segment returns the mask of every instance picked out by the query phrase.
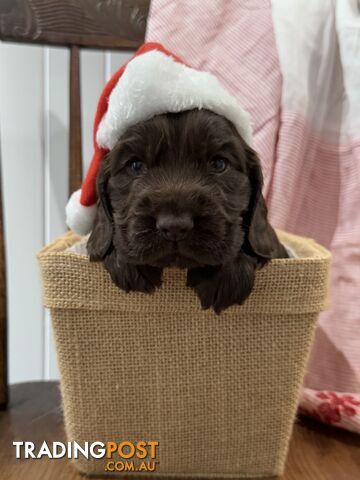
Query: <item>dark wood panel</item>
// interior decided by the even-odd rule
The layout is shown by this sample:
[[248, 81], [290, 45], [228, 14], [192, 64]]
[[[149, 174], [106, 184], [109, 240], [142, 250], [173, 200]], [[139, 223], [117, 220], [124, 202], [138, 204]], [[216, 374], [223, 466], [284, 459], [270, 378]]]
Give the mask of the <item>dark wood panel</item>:
[[[0, 466], [1, 478], [9, 480], [17, 480], [21, 478], [31, 479], [62, 480], [80, 480], [85, 477], [78, 474], [67, 459], [51, 460], [44, 458], [36, 460], [16, 460], [11, 441], [22, 440], [32, 441], [39, 445], [45, 440], [49, 442], [56, 441], [65, 441], [58, 383], [53, 382], [20, 384], [10, 387], [10, 403], [8, 411], [0, 412]], [[291, 441], [285, 472], [281, 480], [360, 480], [360, 436], [344, 431], [309, 421], [305, 419], [299, 421], [295, 426]], [[150, 475], [155, 479], [156, 475]]]
[[80, 52], [78, 47], [72, 46], [70, 49], [70, 112], [69, 135], [69, 194], [80, 188], [82, 181], [82, 154], [81, 131], [81, 106], [80, 83]]
[[98, 48], [135, 48], [143, 42], [150, 0], [11, 0], [0, 0], [0, 39], [19, 42], [32, 42], [45, 44], [68, 45], [77, 45]]
[[8, 394], [7, 383], [7, 312], [6, 277], [5, 244], [5, 235], [3, 217], [2, 185], [1, 170], [1, 162], [0, 164], [0, 407], [2, 408], [6, 406]]

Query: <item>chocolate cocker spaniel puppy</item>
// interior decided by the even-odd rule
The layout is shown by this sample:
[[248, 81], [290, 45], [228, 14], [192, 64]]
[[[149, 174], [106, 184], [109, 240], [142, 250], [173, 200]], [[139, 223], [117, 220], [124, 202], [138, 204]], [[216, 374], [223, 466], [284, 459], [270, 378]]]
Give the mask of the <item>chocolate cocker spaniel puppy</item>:
[[203, 308], [213, 308], [217, 313], [234, 304], [242, 304], [252, 291], [256, 269], [263, 266], [272, 258], [288, 257], [267, 219], [267, 209], [261, 192], [263, 180], [259, 161], [255, 153], [241, 138], [232, 124], [221, 116], [206, 110], [191, 110], [181, 113], [160, 115], [129, 128], [103, 162], [97, 181], [99, 200], [95, 224], [87, 244], [90, 260], [103, 262], [116, 285], [126, 291], [151, 292], [160, 285], [163, 267], [176, 266], [187, 269], [187, 284], [196, 291]]

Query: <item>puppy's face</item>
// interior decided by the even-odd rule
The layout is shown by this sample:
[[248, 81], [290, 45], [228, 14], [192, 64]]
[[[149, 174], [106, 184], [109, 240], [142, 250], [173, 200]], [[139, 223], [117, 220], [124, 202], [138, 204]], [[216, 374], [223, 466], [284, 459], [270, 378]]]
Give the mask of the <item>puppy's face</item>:
[[243, 221], [250, 202], [251, 186], [248, 175], [245, 145], [227, 120], [217, 115], [207, 112], [190, 111], [185, 113], [162, 115], [131, 128], [109, 155], [106, 171], [108, 176], [107, 193], [114, 226], [113, 243], [118, 253], [132, 263], [164, 267], [174, 265], [185, 267], [220, 264], [237, 254], [244, 241]]
[[234, 257], [243, 245], [248, 211], [254, 186], [251, 182], [251, 170], [254, 166], [249, 149], [229, 122], [222, 117], [207, 111], [190, 111], [185, 113], [161, 115], [130, 128], [107, 157], [101, 175], [99, 188], [107, 215], [113, 224], [112, 243], [117, 252], [130, 263], [143, 264], [162, 267], [173, 265], [184, 267], [221, 264]]

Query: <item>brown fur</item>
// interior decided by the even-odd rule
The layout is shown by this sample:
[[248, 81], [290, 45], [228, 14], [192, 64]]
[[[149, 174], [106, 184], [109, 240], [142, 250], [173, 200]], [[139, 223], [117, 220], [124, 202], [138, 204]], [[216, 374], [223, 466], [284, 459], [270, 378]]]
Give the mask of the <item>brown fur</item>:
[[263, 180], [259, 161], [256, 154], [241, 138], [231, 123], [222, 117], [206, 110], [192, 110], [184, 113], [160, 115], [129, 128], [103, 162], [97, 183], [99, 199], [96, 221], [88, 243], [88, 252], [92, 261], [103, 261], [114, 282], [122, 289], [150, 292], [161, 285], [162, 268], [174, 265], [188, 269], [188, 286], [196, 291], [204, 308], [212, 308], [218, 313], [231, 305], [243, 303], [252, 291], [256, 269], [267, 263], [270, 259], [288, 256], [267, 219], [267, 211], [261, 191]]

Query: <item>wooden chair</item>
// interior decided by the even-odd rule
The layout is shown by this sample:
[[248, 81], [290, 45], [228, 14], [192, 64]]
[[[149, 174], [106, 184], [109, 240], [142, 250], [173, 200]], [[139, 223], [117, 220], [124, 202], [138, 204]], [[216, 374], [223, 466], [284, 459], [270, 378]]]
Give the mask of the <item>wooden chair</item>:
[[[82, 177], [81, 123], [80, 92], [80, 47], [135, 50], [144, 40], [146, 24], [150, 0], [105, 1], [101, 0], [34, 0], [0, 0], [0, 40], [6, 41], [64, 46], [70, 48], [70, 113], [69, 136], [69, 195], [81, 185]], [[0, 407], [6, 405], [8, 399], [7, 378], [7, 336], [6, 263], [4, 240], [3, 212], [1, 202], [2, 195], [0, 191]]]
[[[0, 40], [7, 41], [67, 46], [70, 50], [70, 113], [69, 194], [80, 186], [82, 178], [81, 129], [80, 112], [80, 63], [79, 48], [84, 47], [115, 49], [135, 49], [143, 42], [150, 0], [0, 0]], [[35, 382], [11, 386], [11, 399], [6, 412], [0, 412], [0, 465], [1, 477], [13, 480], [21, 477], [76, 480], [82, 477], [73, 470], [67, 459], [56, 461], [42, 460], [22, 462], [16, 461], [12, 445], [13, 440], [31, 440], [39, 445], [44, 441], [65, 441], [61, 412], [58, 384], [54, 382]], [[351, 480], [360, 477], [360, 438], [352, 434], [306, 420], [295, 424], [284, 480]], [[6, 332], [7, 328], [4, 229], [0, 194], [0, 406], [5, 407], [8, 401], [6, 349]]]

